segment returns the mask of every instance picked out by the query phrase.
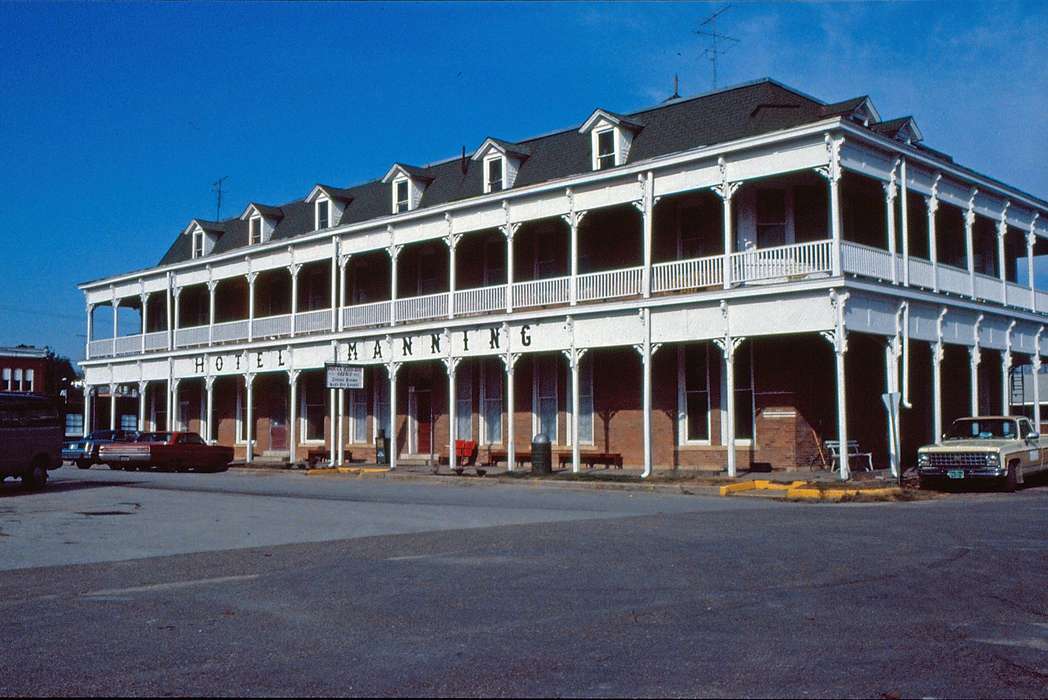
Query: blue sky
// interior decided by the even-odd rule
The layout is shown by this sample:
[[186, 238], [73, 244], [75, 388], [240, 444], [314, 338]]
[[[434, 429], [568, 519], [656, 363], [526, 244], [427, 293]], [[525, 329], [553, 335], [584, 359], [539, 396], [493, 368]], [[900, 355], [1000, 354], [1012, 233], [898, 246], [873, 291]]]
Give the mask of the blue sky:
[[[672, 91], [672, 75], [679, 72], [685, 96], [710, 89], [712, 72], [693, 29], [720, 4], [368, 4], [236, 3], [0, 3], [0, 211], [6, 275], [0, 276], [0, 344], [46, 344], [78, 360], [83, 351], [84, 300], [75, 283], [154, 265], [190, 218], [215, 216], [211, 182], [228, 175], [223, 217], [238, 214], [250, 200], [277, 204], [305, 196], [314, 183], [351, 184], [381, 176], [394, 160], [423, 163], [476, 147], [487, 134], [514, 140], [582, 122], [596, 105], [623, 112], [657, 103]], [[719, 63], [721, 86], [769, 76], [828, 101], [869, 93], [884, 117], [914, 114], [931, 146], [950, 152], [958, 161], [1044, 198], [1048, 194], [1048, 2], [1000, 4], [948, 3], [738, 4], [723, 14], [719, 29], [741, 40]]]

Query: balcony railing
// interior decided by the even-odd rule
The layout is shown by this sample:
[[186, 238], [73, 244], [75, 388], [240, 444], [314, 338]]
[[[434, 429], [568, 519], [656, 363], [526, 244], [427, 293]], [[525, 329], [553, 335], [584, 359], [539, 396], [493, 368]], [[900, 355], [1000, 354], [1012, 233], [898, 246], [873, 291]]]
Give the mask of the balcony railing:
[[[732, 285], [762, 284], [825, 276], [833, 269], [833, 244], [829, 239], [733, 253], [729, 258]], [[1035, 304], [1037, 312], [1048, 313], [1048, 293], [1009, 283], [1002, 285], [1001, 279], [917, 258], [908, 258], [909, 285], [932, 290], [938, 283], [938, 291], [1029, 310]], [[451, 311], [454, 316], [498, 312], [507, 308], [520, 309], [568, 305], [571, 300], [571, 278], [567, 276], [535, 280], [456, 291]], [[250, 334], [248, 319], [177, 329], [174, 346], [178, 348], [291, 335], [292, 323], [296, 334], [331, 331], [331, 309], [322, 309], [256, 319]], [[348, 306], [340, 310], [344, 330], [391, 325], [394, 305], [398, 324], [445, 318], [449, 315], [449, 292]], [[658, 294], [722, 287], [724, 255], [658, 263], [651, 267], [651, 291]], [[576, 279], [576, 301], [581, 303], [640, 296], [643, 291], [643, 267], [633, 267], [578, 275]], [[840, 245], [844, 273], [890, 282], [903, 283], [903, 258], [878, 248], [845, 241]], [[87, 346], [91, 359], [167, 349], [167, 331], [93, 340]]]

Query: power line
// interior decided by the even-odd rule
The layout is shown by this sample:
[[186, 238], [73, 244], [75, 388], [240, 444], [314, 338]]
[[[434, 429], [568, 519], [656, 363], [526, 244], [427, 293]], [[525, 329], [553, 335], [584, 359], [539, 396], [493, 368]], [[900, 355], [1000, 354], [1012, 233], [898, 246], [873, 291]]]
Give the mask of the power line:
[[[717, 29], [717, 21], [719, 16], [731, 8], [730, 4], [716, 11], [700, 23], [700, 29], [695, 30], [695, 34], [708, 38], [709, 44], [703, 51], [702, 56], [711, 62], [713, 78], [713, 88], [716, 89], [718, 85], [718, 73], [717, 69], [718, 57], [726, 53], [734, 44], [738, 44], [740, 40], [734, 37], [719, 33]], [[732, 42], [723, 48], [721, 42]], [[709, 27], [703, 30], [702, 27]]]

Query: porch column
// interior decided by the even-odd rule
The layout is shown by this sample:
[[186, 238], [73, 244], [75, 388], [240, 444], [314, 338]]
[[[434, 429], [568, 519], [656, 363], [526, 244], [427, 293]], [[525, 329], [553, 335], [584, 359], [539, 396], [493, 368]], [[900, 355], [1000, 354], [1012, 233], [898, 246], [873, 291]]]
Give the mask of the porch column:
[[978, 369], [981, 359], [981, 354], [979, 346], [977, 344], [969, 348], [970, 382], [970, 416], [979, 416], [978, 376]]
[[209, 375], [204, 377], [204, 383], [206, 394], [206, 400], [204, 430], [204, 439], [208, 444], [212, 444], [214, 439], [213, 430], [213, 411], [214, 407], [213, 394], [213, 387], [216, 377], [212, 375]]
[[338, 464], [337, 446], [338, 442], [338, 422], [337, 399], [337, 389], [329, 389], [329, 408], [328, 435], [329, 457], [329, 467], [336, 467]]
[[171, 348], [177, 347], [177, 333], [179, 328], [180, 306], [180, 295], [183, 288], [179, 286], [172, 287], [173, 305], [173, 319], [169, 314], [169, 322], [173, 321], [169, 327], [172, 328], [171, 335]]
[[909, 241], [908, 218], [908, 194], [907, 171], [907, 160], [904, 158], [900, 160], [900, 193], [901, 231], [902, 263], [902, 281], [904, 286], [909, 286]]
[[1010, 371], [1013, 365], [1012, 344], [1012, 331], [1016, 323], [1013, 319], [1009, 326], [1006, 335], [1006, 344], [1004, 352], [1001, 353], [1001, 397], [1002, 415], [1010, 415], [1011, 398], [1010, 375]]
[[834, 309], [835, 319], [835, 328], [831, 331], [825, 331], [820, 334], [831, 343], [835, 356], [837, 419], [837, 434], [839, 445], [839, 454], [840, 480], [844, 481], [850, 478], [850, 466], [848, 462], [848, 447], [845, 357], [847, 350], [847, 334], [844, 319], [844, 309], [849, 293], [839, 293], [831, 289], [830, 296], [830, 302]]
[[116, 340], [119, 336], [118, 324], [119, 310], [121, 299], [114, 297], [112, 304], [113, 312], [113, 354], [116, 354]]
[[575, 211], [574, 206], [574, 199], [569, 187], [568, 193], [571, 209], [570, 213], [563, 217], [569, 225], [569, 239], [570, 243], [569, 258], [569, 305], [577, 305], [578, 297], [578, 287], [577, 283], [578, 273], [578, 229], [582, 219], [585, 215], [585, 211]]
[[942, 383], [941, 366], [944, 355], [944, 346], [941, 339], [931, 345], [932, 359], [932, 399], [933, 437], [935, 442], [939, 442], [943, 433], [942, 418]]
[[345, 389], [336, 389], [336, 427], [337, 451], [336, 464], [341, 467], [345, 462], [344, 421]]
[[149, 382], [144, 380], [138, 382], [139, 394], [138, 421], [137, 426], [139, 431], [145, 431], [146, 429], [145, 423], [146, 409], [146, 398]]
[[390, 319], [390, 326], [396, 325], [397, 286], [397, 267], [397, 259], [402, 249], [403, 245], [390, 245], [387, 250], [391, 260], [391, 284]]
[[[729, 309], [726, 302], [722, 300], [720, 306], [721, 311], [724, 322], [724, 333], [722, 337], [713, 339], [714, 344], [721, 350], [723, 361], [722, 365], [725, 385], [724, 439], [727, 450], [727, 473], [730, 478], [736, 477], [737, 473], [735, 446], [735, 420], [734, 355], [743, 338], [733, 338], [730, 329]], [[646, 413], [650, 412], [650, 397], [647, 408]], [[647, 391], [650, 391], [650, 378]]]
[[721, 184], [711, 188], [722, 200], [722, 221], [723, 243], [722, 273], [723, 289], [729, 289], [732, 283], [731, 264], [732, 243], [734, 239], [732, 221], [731, 199], [741, 184], [740, 182], [729, 182], [727, 178], [727, 164], [722, 156], [719, 161], [722, 179]]
[[302, 265], [297, 263], [292, 263], [289, 267], [289, 272], [291, 276], [291, 297], [290, 301], [291, 325], [291, 338], [296, 335], [298, 299], [298, 275]]
[[398, 451], [396, 431], [397, 408], [396, 381], [396, 376], [402, 363], [396, 362], [390, 362], [387, 366], [389, 381], [389, 391], [390, 413], [389, 417], [388, 434], [390, 438], [389, 461], [390, 471], [396, 470], [396, 460]]
[[643, 222], [643, 259], [644, 269], [642, 275], [642, 291], [643, 297], [648, 298], [651, 294], [652, 261], [653, 253], [653, 233], [654, 207], [657, 201], [654, 195], [654, 177], [653, 172], [649, 171], [644, 179]]
[[1029, 307], [1033, 312], [1037, 312], [1036, 297], [1035, 271], [1034, 269], [1034, 249], [1036, 242], [1035, 225], [1040, 213], [1035, 213], [1031, 225], [1031, 229], [1026, 235], [1027, 261], [1028, 283], [1030, 291], [1030, 302]]
[[507, 353], [501, 357], [505, 366], [506, 382], [507, 422], [506, 442], [507, 450], [507, 471], [515, 471], [515, 392], [514, 367], [521, 354]]
[[297, 454], [298, 409], [297, 392], [297, 386], [300, 370], [288, 369], [289, 397], [290, 404], [289, 409], [288, 444], [289, 450], [289, 461], [292, 465], [296, 462]]
[[651, 344], [650, 321], [650, 309], [641, 309], [641, 319], [644, 326], [643, 342], [633, 347], [640, 354], [642, 374], [642, 407], [643, 467], [642, 478], [650, 477], [653, 470], [652, 430], [652, 356], [659, 346]]
[[1007, 303], [1006, 249], [1005, 240], [1008, 228], [1007, 223], [1007, 213], [1010, 203], [1006, 203], [996, 228], [997, 240], [998, 274], [1001, 285], [1002, 303]]
[[109, 428], [111, 430], [115, 430], [117, 426], [116, 419], [117, 402], [116, 398], [118, 385], [110, 383], [109, 387], [110, 397], [110, 405]]
[[568, 361], [571, 372], [571, 390], [572, 394], [571, 419], [569, 431], [572, 449], [572, 473], [580, 473], [581, 459], [579, 437], [579, 416], [581, 405], [579, 393], [580, 362], [587, 349], [581, 349], [574, 347], [574, 340], [572, 346], [569, 350], [563, 351]]
[[83, 437], [87, 437], [92, 430], [92, 402], [94, 391], [94, 387], [90, 385], [85, 384], [83, 389], [84, 401]]
[[339, 299], [338, 328], [340, 331], [344, 329], [344, 314], [342, 310], [347, 304], [347, 268], [351, 260], [352, 255], [348, 254], [340, 255]]
[[827, 155], [827, 165], [814, 169], [821, 175], [826, 178], [829, 184], [830, 196], [831, 262], [831, 275], [840, 276], [843, 270], [842, 257], [842, 235], [839, 181], [841, 177], [840, 158], [840, 149], [844, 142], [844, 137], [834, 138], [828, 133], [823, 136]]
[[218, 280], [210, 279], [207, 284], [209, 295], [209, 326], [208, 331], [209, 345], [213, 344], [214, 338], [215, 311], [216, 303], [216, 292], [218, 284]]
[[147, 317], [148, 319], [147, 309], [149, 293], [144, 292], [140, 294], [140, 335], [141, 345], [140, 349], [143, 354], [146, 350]]
[[456, 276], [456, 253], [457, 245], [463, 234], [455, 234], [450, 232], [451, 224], [451, 219], [448, 217], [449, 233], [444, 240], [449, 250], [449, 281], [448, 304], [448, 319], [454, 318], [455, 308]]
[[508, 223], [500, 228], [506, 239], [506, 272], [507, 276], [506, 293], [506, 313], [512, 313], [513, 309], [514, 260], [514, 254], [513, 241], [520, 224], [512, 224]]
[[[447, 357], [442, 360], [447, 370], [448, 384], [448, 409], [449, 431], [449, 471], [456, 466], [456, 437], [457, 429], [456, 422], [457, 418], [456, 411], [456, 385], [457, 367], [462, 357]], [[434, 467], [437, 465], [429, 465]]]
[[[898, 370], [898, 359], [900, 340], [897, 335], [889, 338], [885, 348], [885, 393], [897, 392], [899, 383]], [[887, 434], [888, 452], [890, 471], [893, 476], [898, 474], [899, 464], [899, 455], [896, 449], [896, 444], [892, 434], [891, 426], [889, 424]], [[842, 450], [841, 454], [846, 454], [846, 450]]]
[[253, 271], [246, 274], [248, 285], [248, 342], [253, 341], [254, 331], [255, 303], [255, 283], [258, 273]]
[[86, 308], [87, 313], [86, 326], [85, 359], [91, 359], [91, 354], [90, 350], [93, 332], [93, 316], [94, 304], [87, 303]]
[[249, 464], [253, 462], [254, 458], [254, 427], [253, 394], [253, 383], [255, 379], [255, 373], [246, 373], [244, 377], [246, 393], [245, 427], [246, 455], [245, 461]]
[[968, 206], [965, 212], [964, 219], [967, 267], [970, 280], [970, 295], [973, 299], [976, 297], [975, 288], [974, 234], [975, 215], [974, 208], [974, 203], [978, 190], [973, 188], [970, 192]]
[[897, 196], [897, 190], [895, 169], [893, 166], [889, 182], [883, 185], [885, 193], [885, 205], [887, 229], [887, 247], [891, 261], [891, 284], [898, 284], [896, 216], [895, 215], [895, 200]]
[[333, 333], [337, 331], [338, 307], [337, 300], [340, 239], [336, 236], [332, 236], [332, 252], [330, 274], [330, 306], [331, 312], [330, 325], [330, 329]]
[[179, 409], [179, 393], [180, 379], [175, 378], [170, 381], [170, 395], [171, 409], [168, 415], [168, 430], [181, 430], [183, 427], [178, 415]]
[[937, 196], [938, 190], [938, 183], [941, 178], [941, 173], [937, 173], [931, 189], [931, 195], [925, 198], [927, 209], [927, 227], [929, 258], [932, 266], [933, 284], [933, 291], [939, 292], [939, 277], [937, 251], [936, 222], [936, 214], [939, 204]]
[[167, 348], [170, 352], [174, 347], [174, 340], [172, 314], [172, 296], [173, 292], [172, 281], [172, 275], [168, 272], [167, 279], [167, 288], [165, 294], [165, 307], [166, 321], [167, 343]]
[[1033, 416], [1036, 432], [1041, 433], [1041, 412], [1040, 399], [1039, 376], [1041, 369], [1040, 342], [1040, 337], [1043, 327], [1037, 332], [1037, 341], [1035, 345], [1035, 351], [1031, 359], [1032, 380], [1033, 384], [1032, 390], [1033, 412]]

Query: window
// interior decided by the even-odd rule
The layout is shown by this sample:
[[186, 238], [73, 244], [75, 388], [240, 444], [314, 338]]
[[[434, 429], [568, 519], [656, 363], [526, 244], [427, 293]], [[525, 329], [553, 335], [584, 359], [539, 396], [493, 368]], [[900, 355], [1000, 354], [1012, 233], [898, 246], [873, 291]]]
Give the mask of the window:
[[123, 431], [135, 431], [137, 428], [137, 416], [134, 414], [120, 414], [119, 429]]
[[83, 435], [83, 415], [79, 413], [70, 413], [65, 415], [65, 437], [79, 437]]
[[614, 129], [608, 129], [596, 133], [597, 145], [597, 170], [607, 169], [616, 165], [615, 140], [615, 133]]
[[418, 275], [417, 294], [421, 296], [439, 292], [441, 287], [438, 276], [439, 270], [436, 253], [434, 249], [430, 247], [426, 247], [420, 251], [418, 259]]
[[553, 277], [556, 273], [556, 234], [552, 231], [545, 231], [539, 235], [536, 246], [535, 263], [535, 277], [539, 279]]
[[685, 443], [709, 443], [710, 419], [709, 364], [708, 344], [702, 343], [684, 345], [678, 349], [678, 369], [680, 442]]
[[198, 228], [192, 235], [192, 258], [204, 257], [204, 232]]
[[506, 283], [506, 264], [507, 246], [502, 240], [492, 239], [486, 241], [484, 245], [484, 285], [489, 286]]
[[30, 392], [34, 391], [34, 369], [27, 369], [25, 372], [25, 381], [24, 390]]
[[756, 222], [757, 244], [758, 248], [772, 247], [786, 244], [786, 191], [781, 189], [759, 189], [757, 193], [756, 212], [757, 218]]
[[254, 245], [262, 242], [262, 221], [261, 217], [252, 217], [249, 222], [249, 244]]
[[380, 432], [390, 438], [390, 415], [389, 386], [388, 377], [383, 377], [381, 371], [376, 371], [376, 380], [373, 382], [374, 386], [374, 401], [375, 429], [374, 433], [377, 437]]
[[503, 190], [503, 174], [504, 160], [501, 156], [485, 161], [486, 165], [486, 173], [485, 192], [497, 192]]
[[349, 400], [350, 440], [352, 443], [361, 444], [367, 443], [367, 401], [366, 392], [364, 389], [348, 390]]
[[[246, 442], [246, 428], [247, 424], [246, 409], [246, 386], [243, 380], [238, 378], [236, 404], [236, 441], [240, 443]], [[256, 442], [257, 438], [258, 402], [258, 393], [253, 391], [252, 396], [254, 403], [252, 407], [252, 420], [256, 422], [256, 425], [252, 426], [252, 443]]]
[[407, 179], [401, 179], [394, 182], [395, 199], [394, 206], [394, 213], [406, 212], [410, 210], [409, 191], [409, 183]]
[[0, 388], [3, 388], [4, 390], [11, 391], [12, 389], [11, 379], [12, 375], [10, 368], [3, 368], [2, 373], [2, 383], [0, 383]]
[[534, 378], [533, 382], [534, 432], [545, 434], [549, 439], [551, 443], [556, 443], [558, 433], [557, 429], [558, 407], [557, 376], [557, 356], [535, 356], [534, 361]]
[[316, 207], [316, 215], [317, 219], [316, 224], [317, 230], [325, 229], [330, 227], [330, 201], [325, 199], [317, 200]]
[[752, 440], [754, 436], [754, 403], [753, 380], [752, 343], [747, 343], [735, 353], [734, 359], [735, 381], [735, 436], [737, 440]]
[[20, 368], [15, 368], [14, 372], [13, 391], [24, 391], [22, 382], [23, 374], [23, 370]]
[[472, 384], [472, 365], [466, 364], [456, 372], [456, 440], [472, 440], [473, 436], [472, 429], [473, 396]]
[[327, 391], [324, 386], [323, 377], [321, 373], [312, 373], [307, 375], [302, 388], [301, 408], [303, 429], [302, 434], [304, 441], [323, 442], [325, 437], [324, 429], [326, 396]]
[[503, 377], [502, 364], [500, 360], [493, 358], [486, 358], [483, 362], [483, 371], [481, 391], [482, 439], [484, 444], [500, 444], [502, 440], [502, 420], [503, 400], [502, 393]]
[[[593, 444], [593, 409], [592, 378], [592, 363], [587, 355], [581, 359], [579, 369], [579, 405], [580, 411], [578, 424], [579, 432], [579, 445]], [[567, 412], [569, 420], [574, 406], [572, 399], [572, 383], [570, 379], [570, 367], [568, 367], [567, 396]], [[571, 436], [569, 428], [569, 445]]]

